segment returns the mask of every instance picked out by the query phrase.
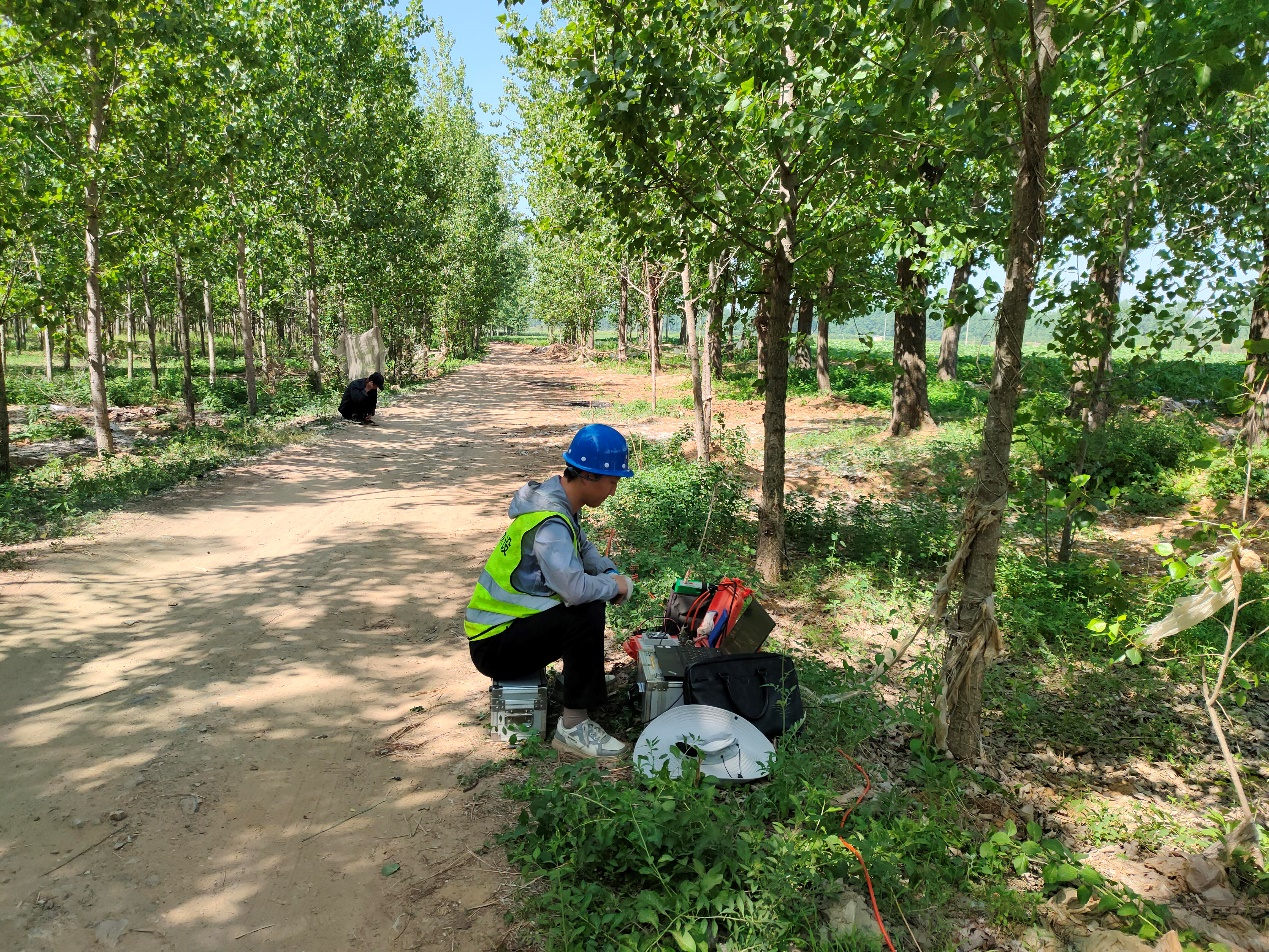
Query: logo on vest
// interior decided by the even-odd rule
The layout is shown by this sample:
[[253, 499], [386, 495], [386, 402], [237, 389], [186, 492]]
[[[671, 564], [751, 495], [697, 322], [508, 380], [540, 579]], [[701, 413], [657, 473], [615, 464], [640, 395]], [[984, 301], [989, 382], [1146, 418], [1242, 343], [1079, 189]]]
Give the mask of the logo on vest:
[[507, 533], [502, 538], [498, 547], [501, 555], [506, 556], [511, 546], [512, 542], [511, 534]]

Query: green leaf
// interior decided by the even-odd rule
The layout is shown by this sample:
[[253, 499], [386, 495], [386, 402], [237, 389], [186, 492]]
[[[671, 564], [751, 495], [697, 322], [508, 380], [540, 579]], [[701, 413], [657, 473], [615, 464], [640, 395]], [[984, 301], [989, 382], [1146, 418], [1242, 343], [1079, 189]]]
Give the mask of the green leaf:
[[686, 932], [672, 931], [671, 935], [679, 949], [683, 952], [695, 952], [697, 945], [691, 935]]
[[1028, 858], [1024, 855], [1020, 854], [1013, 857], [1013, 867], [1018, 875], [1023, 875], [1027, 869], [1028, 863]]
[[1155, 545], [1154, 549], [1157, 554], [1163, 557], [1167, 557], [1173, 555], [1175, 550], [1171, 542], [1160, 542]]
[[1125, 652], [1125, 656], [1131, 665], [1135, 666], [1141, 664], [1142, 660], [1142, 654], [1136, 647], [1131, 647]]
[[1197, 88], [1199, 92], [1204, 92], [1211, 83], [1212, 75], [1212, 68], [1207, 64], [1195, 64], [1195, 72]]
[[400, 863], [391, 862], [383, 865], [381, 872], [383, 876], [391, 876], [400, 870]]

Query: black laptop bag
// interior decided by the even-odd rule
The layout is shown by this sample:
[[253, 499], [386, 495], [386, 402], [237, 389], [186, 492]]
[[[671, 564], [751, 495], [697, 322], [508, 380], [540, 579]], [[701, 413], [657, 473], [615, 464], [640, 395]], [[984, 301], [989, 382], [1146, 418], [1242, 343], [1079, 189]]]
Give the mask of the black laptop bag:
[[804, 715], [795, 666], [790, 658], [773, 652], [729, 655], [695, 662], [687, 668], [684, 681], [684, 699], [686, 703], [710, 705], [734, 712], [754, 724], [770, 739], [800, 727]]

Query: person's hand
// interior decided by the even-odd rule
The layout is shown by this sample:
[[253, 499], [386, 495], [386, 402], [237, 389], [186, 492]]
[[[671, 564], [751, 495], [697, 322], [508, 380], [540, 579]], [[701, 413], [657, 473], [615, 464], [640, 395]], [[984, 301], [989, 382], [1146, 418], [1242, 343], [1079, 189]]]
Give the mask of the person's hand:
[[379, 426], [379, 424], [375, 421], [373, 417], [367, 417], [364, 421], [366, 425], [373, 426]]
[[612, 604], [617, 605], [621, 605], [628, 601], [633, 594], [634, 590], [634, 581], [628, 576], [619, 574], [613, 577], [616, 582], [619, 590], [618, 596], [612, 600]]

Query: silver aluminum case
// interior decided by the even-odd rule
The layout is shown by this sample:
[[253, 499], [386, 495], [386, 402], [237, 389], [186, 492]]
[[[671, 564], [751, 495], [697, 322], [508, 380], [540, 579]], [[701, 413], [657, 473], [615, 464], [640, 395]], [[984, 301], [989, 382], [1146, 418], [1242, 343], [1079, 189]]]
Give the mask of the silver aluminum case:
[[489, 690], [490, 700], [490, 723], [492, 736], [514, 746], [518, 740], [532, 734], [544, 739], [546, 732], [547, 704], [548, 697], [546, 677], [544, 671], [530, 678], [513, 681], [494, 681]]
[[669, 643], [668, 641], [659, 641], [653, 644], [646, 644], [640, 649], [636, 679], [636, 684], [641, 697], [641, 719], [646, 723], [673, 707], [681, 706], [683, 702], [683, 681], [679, 679], [668, 680], [663, 674], [656, 660], [655, 647]]

